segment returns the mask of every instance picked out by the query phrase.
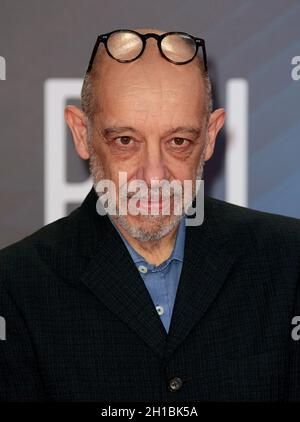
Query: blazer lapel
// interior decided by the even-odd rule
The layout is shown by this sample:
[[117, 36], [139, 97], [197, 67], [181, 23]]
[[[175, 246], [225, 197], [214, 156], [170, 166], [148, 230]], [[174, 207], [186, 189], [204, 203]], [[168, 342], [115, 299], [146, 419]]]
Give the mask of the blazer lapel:
[[172, 316], [167, 342], [165, 354], [165, 359], [168, 359], [178, 346], [182, 343], [196, 323], [198, 323], [212, 304], [226, 279], [229, 271], [233, 263], [237, 258], [238, 254], [234, 249], [234, 243], [230, 241], [230, 248], [228, 244], [231, 235], [225, 229], [223, 219], [219, 220], [214, 213], [212, 198], [205, 196], [205, 215], [203, 224], [198, 227], [186, 226], [186, 236], [184, 260]]
[[186, 226], [186, 234], [184, 260], [172, 316], [169, 333], [167, 334], [154, 306], [151, 298], [121, 238], [107, 216], [97, 215], [96, 208], [97, 195], [93, 188], [81, 206], [82, 216], [80, 242], [80, 249], [83, 255], [90, 255], [89, 263], [81, 278], [82, 282], [94, 293], [101, 302], [136, 332], [149, 347], [161, 358], [167, 359], [184, 340], [195, 324], [199, 322], [213, 302], [226, 279], [229, 271], [238, 254], [233, 249], [234, 242], [228, 243], [230, 236], [229, 232], [215, 214], [213, 200], [205, 196], [205, 216], [203, 224], [198, 227]]
[[159, 357], [163, 356], [166, 338], [167, 334], [153, 304], [151, 297], [128, 252], [121, 238], [107, 216], [99, 216], [96, 211], [96, 193], [92, 190], [81, 207], [88, 218], [84, 218], [85, 223], [82, 224], [82, 249], [88, 251], [92, 244], [94, 249], [90, 262], [81, 278], [82, 282], [95, 294], [100, 301], [140, 336], [143, 340]]

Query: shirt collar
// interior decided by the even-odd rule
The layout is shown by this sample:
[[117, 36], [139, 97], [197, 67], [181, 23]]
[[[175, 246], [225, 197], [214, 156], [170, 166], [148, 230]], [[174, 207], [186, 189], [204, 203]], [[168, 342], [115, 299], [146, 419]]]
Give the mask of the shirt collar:
[[[184, 215], [180, 220], [176, 236], [175, 246], [171, 255], [165, 262], [169, 262], [176, 259], [183, 262], [184, 255], [185, 233], [185, 226], [186, 226], [185, 222], [186, 216]], [[125, 244], [134, 262], [135, 263], [146, 262], [144, 257], [139, 254], [128, 242], [124, 237], [114, 222], [112, 218], [108, 215], [111, 222], [118, 232], [120, 236]], [[161, 265], [165, 263], [159, 264]]]

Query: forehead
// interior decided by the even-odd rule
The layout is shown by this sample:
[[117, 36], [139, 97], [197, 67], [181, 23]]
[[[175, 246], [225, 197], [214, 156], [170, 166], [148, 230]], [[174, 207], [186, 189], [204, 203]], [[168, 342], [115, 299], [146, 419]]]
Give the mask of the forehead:
[[103, 117], [110, 117], [116, 119], [125, 118], [136, 118], [146, 114], [160, 120], [176, 115], [186, 118], [201, 117], [204, 103], [204, 84], [198, 67], [193, 63], [181, 66], [169, 63], [163, 59], [145, 62], [139, 61], [124, 64], [112, 60], [105, 62], [101, 68], [100, 77], [95, 87], [99, 113]]

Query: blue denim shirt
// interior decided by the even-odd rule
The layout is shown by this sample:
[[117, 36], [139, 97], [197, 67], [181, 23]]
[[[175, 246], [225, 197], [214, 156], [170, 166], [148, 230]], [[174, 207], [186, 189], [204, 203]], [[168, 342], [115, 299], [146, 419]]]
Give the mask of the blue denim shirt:
[[111, 221], [123, 240], [140, 274], [151, 297], [158, 314], [167, 332], [168, 332], [175, 300], [177, 289], [179, 282], [184, 256], [185, 232], [185, 222], [186, 216], [184, 215], [179, 224], [174, 248], [170, 257], [158, 266], [149, 263], [139, 254], [135, 251], [123, 236], [112, 220]]

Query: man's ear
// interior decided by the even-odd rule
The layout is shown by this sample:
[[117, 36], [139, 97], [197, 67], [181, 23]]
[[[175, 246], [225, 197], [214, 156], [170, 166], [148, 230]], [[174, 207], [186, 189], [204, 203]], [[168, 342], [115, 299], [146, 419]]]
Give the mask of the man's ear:
[[88, 136], [86, 124], [86, 118], [85, 114], [82, 110], [77, 107], [72, 105], [65, 106], [64, 115], [65, 120], [69, 127], [72, 133], [74, 145], [78, 155], [83, 159], [89, 159], [88, 140]]
[[225, 111], [223, 108], [219, 108], [212, 112], [208, 123], [207, 133], [208, 139], [206, 140], [207, 144], [205, 155], [205, 161], [209, 160], [214, 152], [214, 148], [217, 135], [220, 130], [223, 126], [225, 121]]

